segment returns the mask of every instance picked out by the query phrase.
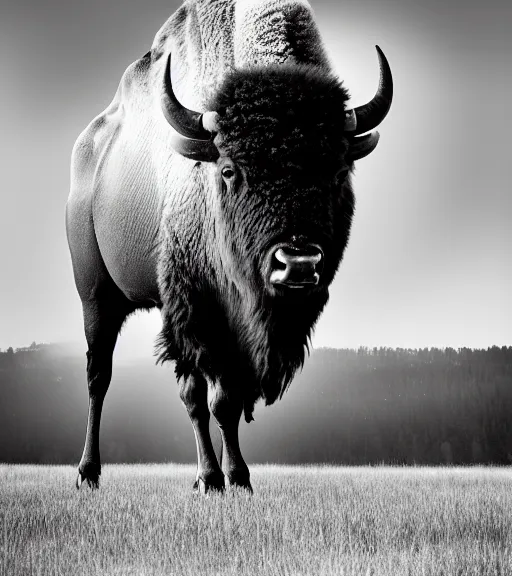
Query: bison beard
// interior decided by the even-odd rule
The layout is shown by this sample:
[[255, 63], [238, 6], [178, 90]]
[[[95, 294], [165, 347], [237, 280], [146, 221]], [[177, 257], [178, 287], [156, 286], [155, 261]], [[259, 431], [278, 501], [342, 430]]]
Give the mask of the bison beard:
[[[175, 360], [177, 378], [187, 378], [197, 370], [214, 383], [221, 381], [224, 387], [237, 386], [243, 388], [245, 419], [250, 422], [256, 401], [262, 398], [268, 406], [284, 393], [298, 368], [302, 366], [311, 331], [328, 299], [327, 287], [333, 278], [347, 244], [354, 207], [354, 199], [349, 180], [335, 190], [326, 182], [341, 164], [347, 149], [347, 141], [343, 136], [344, 106], [349, 96], [337, 79], [323, 71], [305, 66], [280, 66], [234, 73], [227, 78], [210, 109], [219, 110], [220, 133], [217, 139], [230, 158], [245, 169], [248, 185], [243, 208], [231, 206], [232, 198], [224, 199], [223, 215], [236, 266], [245, 280], [244, 293], [209, 261], [204, 245], [215, 242], [213, 231], [197, 233], [209, 235], [195, 240], [196, 250], [180, 249], [180, 234], [169, 229], [161, 250], [159, 281], [163, 304], [163, 328], [157, 341], [159, 361]], [[299, 226], [324, 240], [326, 257], [323, 285], [308, 292], [285, 289], [274, 295], [268, 294], [257, 275], [264, 245], [286, 231], [279, 228], [286, 221], [288, 227]], [[236, 210], [262, 210], [260, 225], [264, 232], [262, 238], [251, 238], [253, 232], [240, 225], [243, 215]], [[204, 209], [204, 204], [198, 199], [198, 210]]]
[[[205, 283], [191, 285], [179, 271], [170, 273], [168, 279], [174, 286], [178, 295], [165, 304], [163, 309], [164, 325], [157, 341], [160, 362], [171, 360], [176, 362], [175, 370], [178, 378], [187, 378], [198, 369], [214, 383], [221, 381], [225, 384], [242, 386], [244, 390], [244, 410], [246, 421], [251, 422], [255, 403], [262, 397], [268, 406], [284, 393], [298, 368], [302, 367], [310, 333], [328, 299], [327, 290], [319, 291], [304, 298], [284, 296], [271, 297], [265, 294], [260, 295], [259, 302], [254, 310], [247, 309], [247, 304], [241, 296], [233, 291], [229, 302], [221, 302], [215, 289]], [[178, 270], [173, 265], [170, 270]]]

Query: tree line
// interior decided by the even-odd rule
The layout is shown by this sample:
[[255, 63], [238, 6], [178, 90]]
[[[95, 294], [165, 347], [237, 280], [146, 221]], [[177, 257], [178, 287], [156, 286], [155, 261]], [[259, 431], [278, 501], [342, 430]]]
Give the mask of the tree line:
[[[357, 350], [321, 349], [314, 351], [282, 400], [269, 408], [258, 406], [255, 413], [256, 423], [241, 426], [241, 443], [249, 462], [369, 464], [385, 463], [406, 464], [487, 464], [506, 465], [512, 463], [512, 347], [495, 347], [486, 350], [438, 348], [419, 349], [361, 348]], [[87, 385], [85, 379], [85, 355], [78, 356], [53, 345], [34, 345], [30, 348], [0, 352], [0, 462], [76, 462], [81, 454], [87, 408]], [[179, 401], [172, 368], [157, 367], [149, 360], [128, 366], [114, 366], [114, 378], [107, 397], [101, 435], [102, 456], [106, 462], [161, 461], [193, 462], [195, 455], [192, 428]]]

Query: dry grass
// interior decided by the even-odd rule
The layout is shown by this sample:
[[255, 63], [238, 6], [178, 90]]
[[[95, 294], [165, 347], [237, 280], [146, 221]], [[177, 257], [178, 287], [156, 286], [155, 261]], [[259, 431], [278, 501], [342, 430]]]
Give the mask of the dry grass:
[[369, 468], [252, 466], [253, 498], [238, 490], [205, 498], [191, 493], [194, 467], [172, 465], [104, 466], [100, 491], [74, 490], [75, 469], [68, 467], [18, 466], [0, 465], [0, 575], [122, 575], [251, 575], [420, 575], [512, 574], [512, 472], [506, 469], [466, 468]]

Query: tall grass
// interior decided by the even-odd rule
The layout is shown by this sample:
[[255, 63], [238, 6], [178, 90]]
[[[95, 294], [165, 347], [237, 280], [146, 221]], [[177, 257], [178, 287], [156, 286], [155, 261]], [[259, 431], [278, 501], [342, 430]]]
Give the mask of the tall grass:
[[202, 497], [191, 492], [195, 472], [194, 467], [171, 465], [104, 466], [100, 491], [74, 490], [75, 469], [67, 467], [22, 466], [0, 465], [0, 574], [12, 576], [49, 575], [227, 575], [435, 575], [512, 574], [512, 472], [506, 469], [469, 468], [307, 467], [252, 466], [252, 480], [255, 493], [252, 497], [240, 490]]

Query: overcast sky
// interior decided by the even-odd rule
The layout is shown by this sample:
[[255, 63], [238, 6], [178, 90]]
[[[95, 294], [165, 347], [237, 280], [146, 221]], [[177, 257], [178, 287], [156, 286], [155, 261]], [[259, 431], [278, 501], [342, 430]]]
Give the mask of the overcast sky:
[[[379, 43], [390, 61], [395, 81], [395, 98], [389, 116], [380, 127], [381, 141], [375, 153], [358, 163], [354, 184], [357, 200], [354, 228], [344, 261], [332, 287], [330, 302], [316, 330], [314, 347], [400, 346], [404, 347], [512, 345], [512, 197], [509, 177], [511, 120], [509, 102], [512, 94], [511, 2], [388, 0], [311, 0], [332, 64], [351, 92], [353, 106], [371, 99], [379, 77], [374, 45]], [[79, 341], [85, 350], [80, 303], [74, 285], [65, 234], [64, 209], [69, 187], [69, 158], [73, 142], [88, 122], [111, 102], [124, 68], [149, 49], [155, 33], [180, 3], [167, 0], [90, 0], [23, 0], [6, 4], [2, 1], [0, 23], [0, 134], [2, 187], [0, 193], [0, 347], [29, 345], [32, 341]], [[130, 320], [119, 343], [119, 354], [149, 354], [161, 322], [157, 311]]]

